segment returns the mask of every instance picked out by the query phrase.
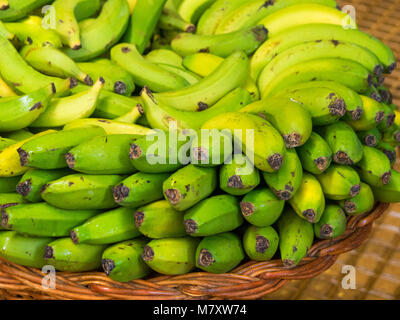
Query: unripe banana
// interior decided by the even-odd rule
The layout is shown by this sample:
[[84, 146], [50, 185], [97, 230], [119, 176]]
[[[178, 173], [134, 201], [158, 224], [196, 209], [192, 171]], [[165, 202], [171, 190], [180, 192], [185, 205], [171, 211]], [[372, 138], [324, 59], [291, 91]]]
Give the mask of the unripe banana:
[[153, 50], [148, 53], [145, 57], [145, 59], [153, 63], [158, 64], [165, 64], [181, 68], [183, 67], [182, 62], [183, 64], [183, 58], [173, 51], [172, 50], [162, 49], [156, 49], [158, 50]]
[[378, 128], [376, 127], [375, 127], [365, 131], [361, 131], [357, 132], [357, 135], [364, 145], [371, 147], [374, 147], [381, 143], [382, 139], [382, 135]]
[[377, 144], [376, 148], [384, 153], [388, 158], [392, 165], [396, 162], [397, 156], [397, 152], [396, 148], [389, 144], [382, 141]]
[[139, 172], [127, 178], [113, 188], [113, 194], [115, 202], [122, 206], [135, 208], [139, 206], [142, 206], [157, 200], [163, 199], [163, 190], [162, 186], [164, 181], [169, 177], [169, 173], [147, 173]]
[[197, 83], [201, 80], [201, 77], [200, 77], [194, 73], [190, 72], [192, 71], [184, 70], [184, 69], [169, 65], [165, 64], [158, 64], [156, 65], [176, 75], [181, 77], [186, 80], [189, 85], [193, 85]]
[[15, 144], [16, 142], [15, 140], [6, 138], [0, 138], [0, 151], [11, 145]]
[[34, 136], [34, 133], [31, 132], [26, 128], [23, 129], [7, 133], [2, 133], [5, 138], [13, 140], [17, 142], [24, 140], [25, 140]]
[[384, 117], [383, 119], [378, 125], [379, 130], [384, 131], [382, 132], [389, 131], [396, 125], [395, 122], [396, 115], [394, 111], [387, 104], [383, 103], [381, 103], [382, 107], [383, 107]]
[[348, 165], [352, 165], [360, 161], [362, 157], [362, 144], [358, 137], [354, 131], [351, 126], [343, 122], [340, 121], [338, 122], [322, 128], [318, 130], [320, 134], [328, 144], [330, 148], [333, 153], [333, 161], [339, 164]]
[[44, 257], [46, 264], [54, 266], [58, 271], [79, 272], [89, 271], [98, 269], [101, 265], [102, 252], [106, 249], [106, 245], [74, 244], [70, 238], [60, 238], [48, 244], [45, 249]]
[[246, 156], [238, 155], [234, 155], [234, 156], [231, 162], [226, 163], [221, 167], [219, 175], [219, 180], [220, 188], [227, 193], [237, 196], [244, 195], [248, 193], [255, 188], [260, 184], [260, 174], [257, 168], [255, 168], [251, 162]]
[[37, 136], [20, 145], [17, 150], [20, 158], [20, 162], [23, 167], [31, 167], [43, 169], [58, 169], [67, 167], [65, 159], [65, 155], [70, 149], [91, 138], [104, 134], [104, 130], [100, 128], [86, 128], [84, 129], [76, 129], [66, 130], [50, 133], [47, 135], [43, 135]]
[[196, 25], [186, 21], [182, 19], [182, 18], [177, 12], [164, 7], [163, 11], [158, 24], [158, 27], [163, 30], [177, 30], [182, 32], [195, 33], [196, 31]]
[[243, 218], [240, 211], [239, 201], [234, 196], [228, 195], [217, 195], [204, 200], [199, 203], [186, 212], [184, 216], [184, 225], [188, 234], [195, 237], [209, 236], [225, 232], [231, 231], [239, 227], [243, 222]]
[[0, 209], [18, 205], [21, 204], [26, 203], [26, 201], [20, 194], [13, 192], [15, 193], [0, 193]]
[[150, 268], [159, 273], [167, 275], [176, 275], [188, 273], [195, 267], [196, 251], [197, 246], [199, 243], [199, 239], [191, 237], [183, 237], [179, 238], [174, 238], [158, 239], [150, 241], [144, 248], [142, 255], [143, 259]]
[[246, 253], [252, 260], [259, 261], [267, 261], [271, 259], [275, 254], [278, 248], [279, 240], [279, 236], [275, 229], [270, 226], [263, 227], [249, 226], [246, 230], [243, 237], [243, 246]]
[[235, 234], [228, 232], [206, 237], [199, 243], [196, 252], [196, 267], [208, 272], [215, 273], [225, 273], [230, 271], [233, 269], [244, 259], [245, 255], [240, 238]]
[[322, 215], [325, 208], [325, 198], [322, 187], [318, 180], [311, 174], [305, 173], [303, 176], [303, 180], [301, 185], [299, 189], [293, 197], [289, 201], [290, 204], [299, 217], [308, 221], [312, 223], [317, 223], [320, 219]]
[[400, 201], [400, 173], [393, 169], [391, 171], [391, 178], [389, 183], [380, 187], [371, 186], [374, 196], [376, 201], [393, 203], [398, 202]]
[[374, 196], [370, 186], [367, 184], [361, 182], [361, 188], [359, 194], [354, 197], [350, 199], [340, 201], [339, 204], [346, 212], [350, 216], [360, 215], [370, 211], [373, 209], [375, 202]]
[[13, 0], [8, 2], [9, 6], [5, 5], [3, 6], [4, 10], [0, 10], [0, 20], [5, 21], [15, 21], [24, 17], [30, 12], [51, 2], [51, 0]]
[[334, 200], [339, 200], [348, 199], [353, 197], [360, 193], [360, 178], [356, 170], [349, 166], [333, 164], [322, 174], [316, 176], [321, 185], [326, 198]]
[[272, 173], [263, 172], [264, 179], [269, 187], [280, 200], [288, 200], [296, 193], [300, 186], [302, 182], [303, 174], [303, 169], [299, 157], [294, 149], [288, 149], [285, 156], [283, 163], [279, 171]]
[[134, 210], [127, 208], [118, 208], [113, 210], [102, 213], [88, 220], [82, 224], [73, 228], [70, 232], [70, 236], [73, 242], [77, 244], [79, 243], [98, 244], [109, 244], [132, 239], [137, 237], [141, 234], [136, 227], [134, 221]]
[[121, 282], [127, 282], [145, 277], [152, 271], [146, 264], [141, 257], [142, 251], [149, 240], [140, 238], [142, 239], [130, 240], [116, 244], [108, 248], [103, 252], [102, 259], [102, 267], [106, 274], [113, 280]]
[[123, 122], [126, 123], [133, 124], [139, 121], [142, 116], [144, 112], [143, 106], [140, 103], [138, 104], [132, 108], [132, 110], [121, 116], [117, 118], [115, 118], [115, 121]]
[[332, 152], [329, 146], [325, 140], [321, 136], [314, 132], [313, 131], [308, 141], [302, 146], [297, 149], [298, 155], [301, 161], [301, 164], [304, 169], [313, 174], [316, 175], [320, 174], [327, 170], [331, 164], [332, 160]]
[[43, 258], [44, 253], [46, 245], [54, 239], [50, 238], [27, 237], [13, 231], [6, 231], [0, 233], [0, 255], [1, 257], [10, 261], [27, 267], [42, 268], [46, 264]]
[[163, 190], [165, 198], [171, 205], [173, 207], [179, 211], [183, 211], [188, 209], [209, 196], [215, 189], [217, 185], [217, 169], [213, 167], [204, 168], [206, 167], [198, 167], [190, 164], [171, 175], [163, 184]]
[[319, 222], [314, 224], [314, 228], [315, 236], [320, 239], [330, 239], [338, 237], [344, 234], [347, 225], [347, 221], [346, 216], [343, 210], [339, 206], [335, 205], [327, 205], [325, 210]]
[[180, 4], [178, 10], [179, 15], [185, 20], [190, 22], [193, 23], [197, 23], [197, 22], [206, 9], [212, 5], [215, 1], [216, 0], [183, 0]]
[[376, 126], [384, 120], [385, 116], [385, 110], [383, 104], [380, 103], [373, 99], [363, 95], [360, 96], [363, 102], [363, 112], [360, 119], [354, 121], [348, 120], [346, 121], [354, 130], [359, 131], [364, 131], [369, 130]]
[[16, 177], [0, 177], [0, 193], [9, 193], [14, 192], [16, 191], [16, 187], [20, 178], [19, 176], [14, 176]]
[[14, 90], [0, 77], [0, 98], [10, 97], [14, 97], [18, 95], [14, 92]]
[[262, 227], [270, 226], [276, 222], [280, 216], [284, 209], [285, 201], [277, 198], [272, 191], [266, 188], [257, 189], [250, 192], [243, 198], [240, 204], [241, 211], [245, 219], [251, 224], [255, 226]]
[[309, 222], [299, 217], [292, 209], [288, 208], [284, 212], [278, 222], [280, 244], [279, 245], [283, 265], [287, 268], [291, 268], [296, 266], [307, 254], [313, 243], [314, 235], [313, 225]]
[[158, 239], [176, 237], [181, 237], [186, 235], [183, 213], [178, 211], [171, 207], [167, 200], [161, 200], [137, 209], [134, 214], [135, 224], [141, 234], [149, 238]]

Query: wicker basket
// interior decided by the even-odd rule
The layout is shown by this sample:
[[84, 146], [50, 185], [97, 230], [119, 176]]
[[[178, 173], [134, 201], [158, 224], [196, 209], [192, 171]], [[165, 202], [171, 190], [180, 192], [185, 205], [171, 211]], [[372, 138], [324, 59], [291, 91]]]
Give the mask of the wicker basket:
[[[317, 242], [310, 250], [308, 256], [296, 267], [292, 269], [285, 269], [280, 260], [276, 260], [265, 262], [248, 262], [235, 269], [231, 273], [218, 275], [201, 272], [178, 276], [159, 276], [143, 280], [137, 280], [127, 283], [121, 283], [110, 280], [104, 273], [97, 272], [77, 273], [70, 273], [58, 272], [56, 279], [56, 289], [45, 289], [42, 285], [42, 280], [45, 275], [39, 270], [25, 267], [0, 259], [0, 299], [22, 299], [26, 300], [39, 299], [111, 300], [115, 299], [138, 300], [215, 299], [258, 299], [276, 291], [291, 280], [300, 280], [312, 278], [322, 273], [331, 267], [340, 255], [359, 247], [370, 235], [374, 221], [380, 217], [388, 208], [388, 204], [382, 203], [377, 205], [371, 213], [349, 218], [347, 230], [344, 235], [336, 239]], [[356, 8], [357, 20], [360, 28], [373, 34], [391, 46], [398, 58], [400, 54], [400, 40], [398, 36], [400, 29], [400, 0], [371, 1], [359, 0], [339, 1], [341, 5], [351, 4]], [[387, 80], [393, 94], [395, 103], [400, 103], [400, 71], [396, 70]]]

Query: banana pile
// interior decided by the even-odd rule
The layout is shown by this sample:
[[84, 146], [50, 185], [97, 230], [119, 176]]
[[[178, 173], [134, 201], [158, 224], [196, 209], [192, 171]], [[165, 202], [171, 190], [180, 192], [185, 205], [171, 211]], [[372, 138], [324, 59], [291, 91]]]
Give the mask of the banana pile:
[[[395, 56], [386, 44], [358, 29], [351, 17], [341, 11], [335, 0], [43, 0], [0, 0], [0, 206], [1, 210], [0, 257], [22, 265], [39, 268], [49, 264], [61, 271], [79, 272], [101, 269], [114, 280], [124, 282], [145, 277], [154, 271], [166, 275], [184, 274], [199, 269], [213, 273], [229, 272], [245, 260], [265, 261], [280, 258], [287, 269], [298, 265], [315, 241], [339, 237], [345, 233], [348, 217], [372, 211], [376, 202], [400, 202], [400, 173], [393, 169], [400, 140], [400, 116], [383, 79], [396, 68]], [[206, 139], [195, 139], [204, 132], [211, 133]], [[155, 141], [162, 138], [164, 143], [155, 146]]]

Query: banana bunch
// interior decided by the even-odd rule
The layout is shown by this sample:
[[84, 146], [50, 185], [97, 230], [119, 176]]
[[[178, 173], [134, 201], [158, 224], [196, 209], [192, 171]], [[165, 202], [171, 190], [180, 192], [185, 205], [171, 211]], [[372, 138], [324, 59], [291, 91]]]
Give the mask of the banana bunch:
[[[268, 261], [279, 253], [285, 268], [295, 268], [305, 257], [316, 239], [332, 239], [345, 234], [348, 217], [371, 212], [377, 202], [400, 202], [400, 173], [394, 169], [400, 138], [400, 114], [383, 79], [396, 68], [396, 60], [390, 48], [378, 39], [358, 30], [355, 22], [338, 8], [335, 0], [106, 0], [8, 0], [0, 1], [0, 208], [1, 213], [0, 256], [15, 263], [38, 268], [50, 263], [59, 271], [79, 272], [101, 269], [113, 280], [123, 282], [146, 277], [154, 271], [166, 275], [184, 274], [196, 269], [214, 273], [228, 273], [245, 260]], [[42, 19], [35, 12], [44, 5], [51, 5]]]

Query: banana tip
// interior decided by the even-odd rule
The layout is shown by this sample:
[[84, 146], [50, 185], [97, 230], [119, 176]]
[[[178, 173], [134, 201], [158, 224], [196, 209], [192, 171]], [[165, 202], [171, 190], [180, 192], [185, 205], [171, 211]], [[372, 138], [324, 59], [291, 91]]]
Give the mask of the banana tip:
[[19, 155], [20, 159], [20, 163], [22, 167], [24, 167], [28, 166], [29, 162], [29, 153], [28, 153], [24, 150], [22, 148], [18, 148], [17, 151]]
[[303, 212], [304, 219], [305, 217], [310, 223], [314, 223], [316, 218], [316, 213], [314, 209], [308, 209], [304, 211]]
[[193, 234], [197, 232], [198, 228], [197, 222], [192, 219], [189, 219], [184, 221], [184, 225], [187, 233], [189, 234]]
[[200, 266], [207, 267], [212, 265], [212, 264], [216, 262], [211, 252], [206, 249], [201, 249], [198, 259], [198, 265]]
[[382, 176], [382, 183], [385, 185], [389, 184], [391, 179], [391, 173], [390, 171], [385, 173]]
[[102, 262], [102, 267], [107, 276], [109, 276], [114, 269], [115, 267], [115, 262], [113, 260], [109, 259], [102, 259], [101, 264]]
[[241, 202], [240, 205], [241, 211], [242, 213], [245, 217], [250, 216], [255, 213], [255, 207], [253, 203], [249, 202]]
[[141, 228], [140, 227], [144, 221], [145, 216], [143, 211], [135, 211], [134, 216], [135, 224], [137, 228]]
[[24, 197], [28, 196], [32, 189], [32, 184], [31, 179], [29, 179], [25, 181], [20, 183], [16, 186], [16, 192], [23, 196]]
[[359, 193], [361, 189], [361, 185], [359, 184], [352, 186], [350, 192], [350, 196], [353, 197], [354, 197], [359, 194]]
[[165, 192], [165, 194], [169, 201], [172, 205], [175, 205], [179, 203], [181, 199], [181, 193], [179, 190], [175, 189], [167, 189]]
[[130, 191], [130, 189], [122, 184], [115, 186], [112, 190], [112, 192], [115, 202], [120, 203], [124, 201], [129, 195]]
[[142, 155], [142, 150], [139, 145], [133, 144], [132, 143], [130, 150], [130, 154], [129, 152], [130, 159], [134, 160], [139, 159]]
[[334, 230], [332, 226], [328, 224], [325, 224], [321, 226], [320, 231], [320, 236], [323, 238], [329, 238], [333, 235], [334, 231]]
[[46, 246], [45, 248], [44, 259], [52, 259], [56, 258], [54, 256], [54, 251], [53, 247], [49, 246]]
[[70, 237], [73, 242], [73, 243], [78, 244], [79, 242], [79, 238], [76, 231], [75, 230], [71, 230], [70, 233]]
[[114, 91], [115, 93], [123, 95], [126, 94], [127, 90], [127, 85], [122, 81], [116, 81], [114, 85]]
[[281, 168], [283, 161], [283, 156], [280, 154], [275, 154], [271, 156], [267, 159], [267, 160], [270, 166], [273, 170], [277, 171]]
[[6, 10], [10, 8], [9, 4], [3, 4], [2, 6], [1, 4], [0, 10]]
[[268, 239], [263, 236], [258, 235], [256, 238], [256, 244], [255, 246], [256, 252], [261, 253], [265, 253], [265, 251], [269, 248], [270, 244]]
[[142, 257], [143, 260], [147, 262], [152, 261], [154, 258], [155, 254], [153, 249], [148, 245], [146, 245], [143, 250]]

